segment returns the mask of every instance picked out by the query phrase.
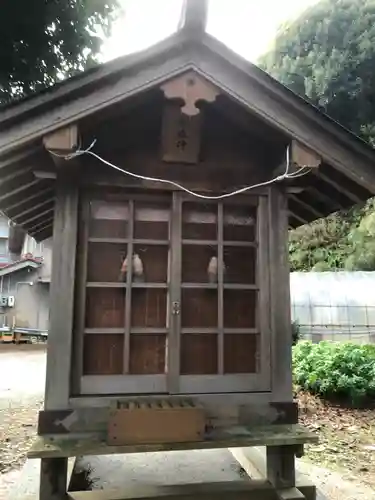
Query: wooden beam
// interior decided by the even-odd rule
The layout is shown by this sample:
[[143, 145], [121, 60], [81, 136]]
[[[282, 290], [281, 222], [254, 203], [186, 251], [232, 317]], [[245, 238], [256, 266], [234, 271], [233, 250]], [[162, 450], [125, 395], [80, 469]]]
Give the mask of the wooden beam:
[[[87, 270], [89, 242], [90, 208], [90, 194], [86, 192], [82, 194], [79, 213], [79, 226], [77, 238], [77, 247], [80, 250], [77, 252], [76, 271], [75, 314], [72, 356], [71, 391], [72, 396], [80, 395], [81, 383], [81, 379], [83, 375], [83, 356], [85, 336], [81, 333], [85, 332], [86, 320]], [[126, 290], [125, 296], [131, 290]], [[126, 255], [131, 255], [128, 250]]]
[[53, 252], [51, 290], [50, 325], [47, 352], [47, 362], [45, 400], [45, 410], [67, 409], [69, 403], [73, 326], [75, 272], [78, 220], [78, 202], [79, 196], [77, 182], [65, 171], [61, 171], [57, 182], [56, 205], [53, 234]]
[[54, 211], [54, 206], [51, 207], [41, 212], [39, 212], [35, 215], [25, 220], [21, 221], [17, 222], [22, 225], [26, 225], [35, 220], [37, 220], [42, 217]]
[[49, 224], [53, 222], [53, 216], [46, 219], [31, 227], [26, 227], [24, 228], [27, 232], [31, 234], [36, 232], [47, 226], [47, 224]]
[[[218, 431], [224, 427], [243, 425], [254, 427], [254, 433], [259, 432], [259, 421], [263, 423], [273, 421], [270, 425], [293, 424], [298, 420], [298, 406], [295, 402], [277, 403], [252, 402], [251, 404], [243, 397], [241, 402], [237, 401], [232, 406], [228, 404], [228, 397], [222, 395], [221, 398], [215, 398], [215, 408], [211, 406], [209, 400], [203, 396], [199, 397], [191, 396], [200, 407], [204, 407], [206, 411], [214, 421], [210, 430], [211, 438], [214, 430]], [[38, 435], [60, 435], [88, 433], [94, 433], [101, 435], [107, 431], [111, 410], [107, 407], [99, 408], [91, 406], [92, 400], [90, 397], [85, 408], [81, 408], [39, 412]], [[160, 402], [160, 396], [147, 397], [143, 396], [136, 397], [137, 403], [142, 404], [146, 402], [150, 404]], [[241, 408], [243, 412], [246, 412], [246, 416], [239, 416], [235, 419], [222, 414], [230, 406], [234, 412]], [[167, 396], [168, 403], [173, 405], [181, 403], [181, 396]], [[129, 396], [118, 402], [122, 407], [135, 400]], [[123, 334], [124, 329], [111, 329]], [[285, 426], [280, 428], [285, 430]], [[104, 334], [108, 333], [109, 328]]]
[[51, 222], [42, 228], [31, 234], [30, 232], [30, 234], [32, 237], [38, 241], [41, 241], [48, 238], [52, 236], [53, 222], [52, 220]]
[[307, 203], [302, 199], [297, 196], [288, 193], [288, 198], [296, 203], [312, 214], [314, 218], [320, 218], [325, 217], [325, 214], [316, 209], [315, 207]]
[[333, 198], [329, 196], [323, 192], [316, 186], [309, 186], [307, 189], [308, 193], [309, 192], [315, 197], [319, 199], [329, 207], [330, 207], [330, 213], [340, 210], [344, 208], [342, 204], [335, 198]]
[[350, 201], [347, 197], [327, 183], [326, 183], [316, 175], [313, 172], [306, 176], [295, 179], [294, 183], [299, 186], [303, 186], [306, 192], [311, 194], [313, 198], [317, 198], [325, 204], [330, 212], [331, 213], [339, 209], [347, 208]]
[[310, 221], [307, 220], [302, 217], [298, 214], [297, 214], [293, 211], [289, 209], [288, 212], [290, 216], [298, 220], [302, 225], [309, 224]]
[[40, 191], [37, 191], [33, 194], [25, 198], [22, 198], [22, 200], [9, 206], [3, 208], [3, 212], [8, 212], [16, 208], [18, 208], [27, 202], [34, 200], [36, 198], [54, 190], [54, 188], [53, 187], [49, 187], [45, 189]]
[[17, 223], [19, 219], [28, 214], [38, 210], [46, 205], [54, 202], [56, 200], [52, 197], [51, 197], [37, 204], [36, 204], [29, 208], [24, 210], [13, 217], [10, 217]]
[[38, 179], [56, 179], [57, 175], [57, 173], [52, 171], [36, 170], [33, 171], [34, 176]]
[[1, 161], [0, 162], [0, 170], [16, 163], [17, 163], [31, 155], [40, 149], [40, 145], [32, 148], [20, 151], [18, 154], [8, 156], [8, 157]]
[[9, 174], [0, 178], [0, 186], [2, 186], [6, 183], [24, 174], [32, 171], [30, 166], [27, 166], [27, 167], [16, 169]]
[[273, 487], [265, 480], [239, 480], [237, 481], [222, 482], [220, 481], [212, 483], [205, 482], [197, 484], [193, 483], [173, 485], [141, 485], [130, 486], [120, 489], [110, 489], [87, 491], [73, 492], [69, 492], [66, 500], [172, 500], [275, 500], [275, 492]]
[[320, 169], [319, 172], [314, 172], [315, 175], [320, 179], [329, 184], [334, 188], [340, 193], [344, 195], [351, 201], [355, 204], [359, 204], [367, 201], [362, 198], [356, 195], [354, 192], [347, 189], [343, 186], [339, 184], [334, 180], [324, 173], [324, 169]]
[[311, 207], [316, 210], [316, 216], [319, 213], [323, 214], [324, 217], [331, 213], [335, 208], [335, 206], [330, 199], [324, 201], [321, 197], [313, 195], [309, 188], [307, 188], [300, 192], [301, 193], [287, 191], [288, 194], [299, 195], [298, 199], [303, 201], [303, 203]]
[[269, 264], [269, 250], [270, 246], [269, 233], [269, 224], [268, 201], [266, 196], [260, 196], [258, 200], [256, 228], [256, 236], [255, 240], [258, 247], [257, 252], [257, 264], [256, 281], [258, 288], [257, 308], [256, 315], [257, 316], [256, 325], [258, 331], [262, 332], [258, 342], [257, 348], [258, 352], [256, 370], [259, 374], [261, 386], [262, 390], [272, 390], [271, 383], [271, 345], [272, 339], [271, 332], [270, 309], [270, 287]]
[[15, 189], [1, 196], [0, 197], [0, 203], [11, 197], [35, 186], [40, 183], [40, 180], [34, 180]]
[[282, 186], [273, 184], [269, 188], [270, 251], [269, 253], [271, 285], [270, 290], [272, 343], [271, 347], [272, 359], [271, 366], [272, 392], [277, 400], [286, 402], [293, 399], [292, 390], [292, 368], [291, 361], [292, 345], [289, 267], [287, 241], [288, 243], [288, 217], [287, 196]]

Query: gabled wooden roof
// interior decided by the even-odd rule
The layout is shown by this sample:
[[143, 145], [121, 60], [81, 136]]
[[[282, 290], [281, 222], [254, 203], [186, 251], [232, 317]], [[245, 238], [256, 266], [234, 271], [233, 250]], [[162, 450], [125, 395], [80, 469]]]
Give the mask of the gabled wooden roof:
[[167, 39], [145, 51], [118, 59], [88, 71], [33, 96], [0, 109], [0, 210], [39, 240], [51, 236], [54, 204], [54, 179], [36, 178], [33, 172], [38, 164], [47, 161], [48, 155], [42, 145], [42, 139], [46, 134], [159, 86], [162, 82], [191, 69], [217, 86], [246, 112], [255, 114], [271, 127], [283, 132], [289, 139], [296, 139], [316, 152], [324, 160], [318, 174], [312, 179], [308, 190], [290, 196], [291, 225], [296, 226], [365, 200], [375, 194], [375, 152], [371, 147], [306, 101], [292, 92], [254, 65], [246, 61], [203, 30], [198, 17], [193, 15], [196, 8], [204, 3], [196, 0], [186, 0], [195, 7], [186, 14], [184, 27]]

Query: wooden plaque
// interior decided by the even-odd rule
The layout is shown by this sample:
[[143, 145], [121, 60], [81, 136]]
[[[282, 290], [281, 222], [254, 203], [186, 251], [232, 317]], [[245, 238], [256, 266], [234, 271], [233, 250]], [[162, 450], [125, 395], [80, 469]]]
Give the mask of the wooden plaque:
[[197, 164], [199, 159], [201, 133], [201, 115], [190, 116], [183, 114], [179, 105], [175, 103], [166, 103], [163, 114], [162, 131], [162, 158], [165, 162]]

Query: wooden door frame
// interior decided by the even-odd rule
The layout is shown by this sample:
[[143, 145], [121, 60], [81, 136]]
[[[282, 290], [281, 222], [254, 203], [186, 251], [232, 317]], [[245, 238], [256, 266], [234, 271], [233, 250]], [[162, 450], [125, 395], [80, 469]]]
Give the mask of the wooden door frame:
[[[127, 273], [127, 282], [116, 284], [116, 288], [126, 288], [127, 292], [125, 296], [125, 322], [123, 328], [100, 328], [101, 334], [120, 333], [124, 335], [124, 350], [123, 354], [124, 368], [122, 374], [114, 375], [83, 375], [84, 335], [89, 333], [94, 335], [97, 329], [85, 329], [86, 290], [89, 285], [87, 281], [87, 258], [89, 242], [93, 240], [113, 242], [127, 244], [127, 254], [133, 252], [133, 246], [139, 242], [134, 236], [134, 224], [135, 220], [134, 201], [170, 201], [170, 211], [172, 215], [172, 193], [167, 192], [161, 196], [156, 193], [139, 194], [126, 190], [116, 193], [116, 201], [123, 201], [129, 204], [129, 232], [127, 238], [89, 238], [89, 208], [91, 200], [100, 199], [105, 200], [108, 193], [96, 195], [97, 189], [87, 189], [82, 194], [79, 225], [80, 226], [79, 237], [81, 251], [77, 256], [77, 283], [75, 305], [74, 351], [71, 390], [72, 396], [81, 396], [97, 394], [125, 394], [168, 393], [168, 379], [167, 374], [133, 375], [128, 373], [129, 369], [129, 348], [131, 331], [136, 330], [141, 333], [142, 328], [131, 328], [131, 295], [133, 287], [131, 280], [132, 259], [129, 260], [130, 272]], [[167, 313], [168, 317], [165, 329], [155, 328], [154, 332], [158, 330], [169, 338], [172, 326], [169, 302], [170, 289], [172, 220], [170, 219], [170, 232], [168, 244], [168, 270], [167, 283], [161, 287], [166, 289], [167, 297]], [[149, 243], [156, 244], [156, 240], [144, 240], [145, 244]], [[112, 284], [94, 284], [104, 288]], [[150, 284], [149, 288], [161, 288], [156, 284]]]
[[[223, 316], [223, 283], [219, 280], [218, 287], [219, 292], [218, 302], [219, 366], [221, 374], [211, 375], [180, 375], [181, 314], [173, 315], [173, 301], [181, 304], [182, 254], [182, 205], [187, 199], [194, 201], [192, 197], [181, 192], [166, 192], [162, 197], [149, 192], [138, 196], [126, 190], [121, 194], [127, 202], [135, 199], [146, 200], [170, 200], [171, 214], [169, 228], [169, 245], [167, 295], [167, 317], [166, 332], [167, 340], [166, 359], [167, 373], [152, 375], [131, 375], [127, 373], [128, 363], [124, 363], [124, 373], [117, 375], [83, 375], [83, 351], [87, 265], [89, 205], [93, 195], [92, 190], [84, 192], [81, 200], [79, 241], [82, 250], [77, 256], [77, 272], [76, 309], [74, 335], [74, 364], [72, 368], [72, 396], [99, 394], [116, 394], [167, 393], [171, 394], [190, 393], [213, 393], [270, 391], [271, 376], [270, 355], [271, 348], [270, 315], [269, 230], [269, 216], [267, 196], [263, 195], [235, 197], [230, 200], [230, 204], [246, 205], [257, 204], [257, 235], [258, 247], [256, 268], [257, 272], [256, 284], [258, 288], [257, 327], [260, 337], [260, 371], [255, 374], [223, 374], [223, 341], [224, 337]], [[124, 362], [128, 359], [130, 332], [130, 314], [125, 315], [124, 336]], [[223, 253], [223, 225], [218, 220], [218, 246], [220, 254]], [[131, 297], [127, 292], [125, 303], [126, 312], [130, 313]], [[217, 202], [219, 218], [223, 220], [223, 205]], [[131, 247], [134, 242], [131, 234], [126, 240]], [[219, 262], [222, 267], [223, 255], [219, 256]], [[127, 282], [127, 290], [131, 292], [131, 287]], [[222, 281], [222, 273], [218, 274]]]
[[[218, 207], [218, 218], [217, 222], [218, 232], [217, 238], [218, 250], [218, 278], [218, 328], [216, 329], [218, 337], [218, 362], [219, 374], [205, 375], [182, 375], [178, 370], [178, 382], [176, 369], [180, 367], [180, 346], [182, 333], [181, 318], [175, 324], [173, 348], [174, 353], [171, 348], [171, 359], [175, 358], [173, 389], [172, 394], [226, 393], [233, 393], [267, 391], [271, 391], [271, 372], [270, 359], [271, 355], [270, 306], [269, 248], [268, 211], [267, 196], [241, 196], [231, 199], [228, 204], [242, 206], [251, 205], [257, 207], [257, 225], [255, 246], [257, 250], [256, 265], [256, 288], [258, 292], [258, 304], [256, 308], [256, 331], [260, 338], [260, 371], [253, 374], [224, 374], [224, 336], [225, 332], [223, 318], [224, 295], [223, 272], [223, 251], [224, 247], [223, 222], [223, 203], [219, 200], [200, 200], [204, 203], [212, 203]], [[184, 192], [175, 192], [173, 196], [173, 209], [172, 230], [178, 229], [178, 236], [173, 240], [174, 246], [172, 251], [175, 255], [173, 273], [173, 279], [178, 285], [175, 296], [181, 305], [182, 263], [182, 249], [184, 242], [182, 235], [182, 206], [185, 201], [200, 202]]]

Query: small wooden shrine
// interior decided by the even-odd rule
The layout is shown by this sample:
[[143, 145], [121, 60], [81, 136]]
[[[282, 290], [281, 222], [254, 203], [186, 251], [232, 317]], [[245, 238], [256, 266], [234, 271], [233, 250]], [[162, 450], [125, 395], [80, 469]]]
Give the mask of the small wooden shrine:
[[[42, 459], [39, 500], [79, 499], [87, 497], [66, 491], [68, 457], [148, 451], [267, 446], [265, 480], [160, 490], [134, 493], [134, 498], [155, 498], [159, 496], [240, 499], [315, 499], [313, 489], [303, 493], [295, 479], [294, 456], [303, 453], [303, 444], [317, 439], [297, 424], [297, 409], [292, 397], [291, 330], [287, 244], [288, 230], [365, 200], [375, 194], [375, 154], [369, 146], [205, 32], [207, 1], [187, 0], [178, 32], [146, 51], [107, 63], [0, 111], [0, 208], [17, 226], [41, 241], [53, 235], [53, 266], [45, 407], [39, 414], [38, 437], [28, 456]], [[133, 498], [129, 492], [107, 492], [91, 497], [109, 500]]]

